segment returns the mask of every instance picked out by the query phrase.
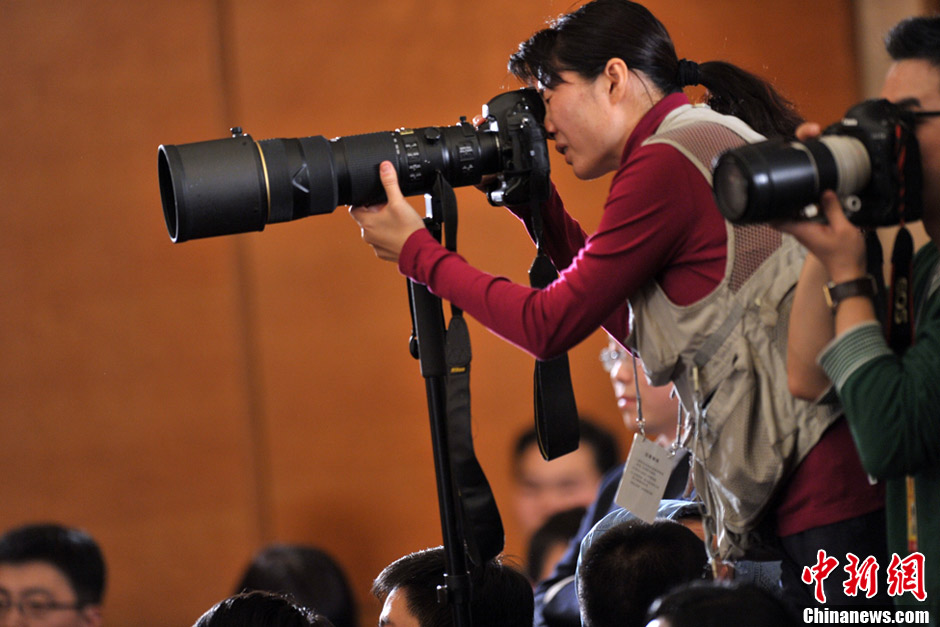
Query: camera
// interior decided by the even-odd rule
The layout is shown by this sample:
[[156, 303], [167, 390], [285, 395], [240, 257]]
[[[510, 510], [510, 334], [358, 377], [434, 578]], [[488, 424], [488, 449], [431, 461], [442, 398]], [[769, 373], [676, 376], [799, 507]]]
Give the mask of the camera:
[[158, 146], [158, 175], [164, 215], [169, 234], [173, 242], [222, 235], [263, 230], [266, 224], [332, 212], [338, 205], [367, 205], [386, 200], [377, 167], [385, 159], [395, 164], [402, 193], [406, 196], [429, 193], [439, 173], [453, 187], [479, 184], [485, 175], [499, 175], [487, 194], [491, 204], [502, 205], [544, 200], [548, 195], [549, 160], [543, 120], [546, 109], [538, 92], [529, 88], [499, 94], [482, 107], [485, 120], [478, 128], [462, 117], [456, 126], [404, 129], [328, 139], [321, 136], [256, 141], [236, 127], [231, 138], [177, 145]]
[[726, 219], [737, 224], [819, 218], [816, 203], [824, 190], [834, 190], [840, 198], [847, 218], [859, 227], [878, 227], [913, 221], [922, 217], [921, 188], [922, 176], [919, 148], [914, 132], [916, 115], [908, 109], [882, 99], [865, 101], [850, 108], [841, 121], [826, 128], [818, 138], [802, 142], [777, 139], [747, 145], [725, 152], [716, 159], [713, 170], [714, 194], [719, 209]]

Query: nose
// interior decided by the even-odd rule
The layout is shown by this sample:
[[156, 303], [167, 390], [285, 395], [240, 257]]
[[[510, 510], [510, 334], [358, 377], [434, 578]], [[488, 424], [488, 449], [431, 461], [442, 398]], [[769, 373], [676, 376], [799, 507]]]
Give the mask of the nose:
[[29, 623], [29, 621], [24, 613], [22, 604], [13, 604], [3, 616], [0, 616], [0, 627], [26, 627]]
[[549, 139], [554, 140], [557, 129], [554, 124], [552, 117], [548, 108], [546, 106], [546, 111], [543, 123]]
[[616, 383], [620, 383], [626, 385], [632, 385], [635, 379], [632, 360], [626, 357], [616, 360], [611, 370], [610, 374], [612, 381]]

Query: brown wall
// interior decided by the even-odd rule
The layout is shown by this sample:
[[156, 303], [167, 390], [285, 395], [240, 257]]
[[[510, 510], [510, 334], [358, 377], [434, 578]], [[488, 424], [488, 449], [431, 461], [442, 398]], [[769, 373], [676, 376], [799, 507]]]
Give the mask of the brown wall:
[[[379, 606], [367, 596], [369, 583], [382, 566], [405, 552], [440, 543], [423, 382], [406, 348], [410, 326], [403, 280], [392, 265], [377, 262], [344, 210], [253, 234], [172, 245], [164, 228], [156, 177], [156, 145], [224, 137], [229, 126], [241, 125], [256, 138], [321, 134], [328, 136], [455, 122], [500, 91], [517, 86], [505, 74], [506, 56], [547, 18], [569, 7], [567, 2], [482, 0], [471, 5], [453, 0], [323, 1], [155, 0], [0, 0], [0, 466], [0, 528], [43, 518], [84, 526], [102, 541], [112, 571], [106, 613], [112, 625], [188, 625], [210, 604], [228, 594], [243, 564], [262, 543], [273, 540], [313, 542], [327, 548], [347, 566], [364, 606], [364, 624], [373, 623]], [[648, 3], [671, 30], [680, 55], [699, 61], [723, 57], [771, 78], [814, 119], [832, 122], [857, 98], [849, 1], [788, 0], [771, 2], [657, 0]], [[471, 321], [476, 448], [505, 514], [508, 553], [519, 555], [523, 548], [512, 518], [508, 455], [511, 436], [531, 422], [531, 359]], [[476, 192], [460, 189], [462, 253], [483, 269], [524, 282], [532, 249], [514, 218], [488, 206]], [[605, 337], [598, 333], [571, 353], [580, 408], [622, 433], [607, 381], [595, 359]], [[554, 177], [589, 231], [598, 220], [607, 181], [577, 183], [559, 160]]]

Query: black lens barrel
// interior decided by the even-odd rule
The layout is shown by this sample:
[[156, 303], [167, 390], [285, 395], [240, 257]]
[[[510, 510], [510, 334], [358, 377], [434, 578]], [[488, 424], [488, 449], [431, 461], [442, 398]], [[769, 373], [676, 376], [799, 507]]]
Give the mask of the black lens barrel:
[[714, 173], [714, 187], [716, 203], [725, 218], [734, 223], [759, 223], [797, 218], [805, 207], [817, 201], [822, 190], [835, 189], [838, 183], [838, 173], [832, 153], [821, 141], [813, 139], [803, 143], [775, 140], [746, 145], [726, 152], [716, 162]]
[[377, 165], [386, 159], [395, 165], [404, 196], [430, 192], [438, 171], [455, 187], [479, 183], [484, 175], [500, 172], [503, 163], [497, 133], [477, 130], [470, 124], [463, 122], [452, 127], [431, 127], [356, 135], [327, 140], [322, 136], [254, 141], [248, 134], [232, 138], [181, 145], [161, 145], [158, 151], [158, 169], [165, 221], [172, 240], [177, 243], [196, 238], [262, 230], [266, 224], [331, 212], [339, 205], [363, 205], [384, 201], [385, 197]]
[[165, 219], [171, 239], [176, 243], [196, 238], [237, 233], [262, 229], [268, 220], [268, 196], [263, 167], [258, 149], [250, 136], [245, 135], [226, 139], [179, 145], [161, 145], [158, 150], [158, 172]]

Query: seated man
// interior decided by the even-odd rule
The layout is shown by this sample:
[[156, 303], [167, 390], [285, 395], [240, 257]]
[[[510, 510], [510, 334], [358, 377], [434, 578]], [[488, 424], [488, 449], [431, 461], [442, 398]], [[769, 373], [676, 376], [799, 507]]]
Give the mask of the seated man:
[[619, 446], [615, 437], [609, 431], [583, 418], [580, 422], [580, 447], [574, 451], [547, 462], [540, 453], [535, 428], [531, 427], [518, 436], [512, 452], [512, 464], [515, 489], [514, 509], [522, 534], [528, 542], [533, 534], [554, 514], [574, 508], [588, 506], [594, 499], [604, 474], [620, 462]]
[[[384, 604], [379, 623], [380, 627], [451, 627], [454, 623], [452, 606], [439, 602], [438, 587], [444, 584], [445, 558], [442, 546], [409, 554], [393, 562], [380, 573], [373, 583], [372, 592]], [[497, 559], [488, 562], [481, 568], [471, 574], [471, 589], [470, 610], [474, 625], [509, 627], [532, 627], [533, 601], [532, 589], [524, 574]]]
[[709, 577], [708, 558], [703, 540], [686, 526], [668, 519], [659, 519], [650, 524], [636, 518], [618, 523], [595, 536], [591, 534], [585, 538], [577, 575], [577, 589], [580, 602], [582, 624], [587, 627], [643, 627], [649, 606], [657, 598], [680, 584]]
[[53, 524], [35, 524], [12, 529], [0, 537], [0, 624], [40, 624], [58, 627], [95, 627], [102, 624], [101, 608], [106, 576], [103, 556], [96, 542], [85, 532]]

